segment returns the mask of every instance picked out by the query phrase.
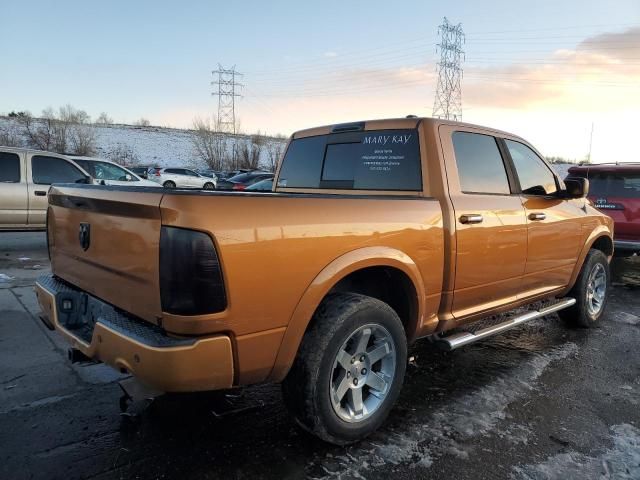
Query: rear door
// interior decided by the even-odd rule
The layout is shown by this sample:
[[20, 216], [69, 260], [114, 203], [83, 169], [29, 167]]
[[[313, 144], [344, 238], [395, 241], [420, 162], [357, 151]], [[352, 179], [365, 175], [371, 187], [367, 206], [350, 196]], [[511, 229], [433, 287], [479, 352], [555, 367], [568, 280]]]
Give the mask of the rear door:
[[204, 179], [197, 174], [197, 173], [193, 171], [188, 169], [183, 170], [186, 176], [186, 180], [188, 183], [190, 187], [202, 187], [204, 183]]
[[27, 222], [28, 202], [26, 176], [24, 164], [24, 155], [16, 152], [4, 152], [0, 151], [0, 228], [21, 227], [25, 226]]
[[27, 156], [27, 174], [30, 181], [28, 184], [28, 224], [31, 226], [45, 226], [46, 218], [46, 212], [48, 204], [47, 195], [50, 186], [55, 183], [82, 183], [86, 178], [86, 174], [70, 161], [64, 158], [50, 155], [35, 153], [29, 153]]
[[497, 139], [484, 131], [472, 128], [442, 125], [440, 131], [447, 170], [449, 193], [455, 212], [455, 230], [456, 260], [452, 312], [455, 317], [471, 315], [516, 300], [525, 266], [527, 242], [526, 220], [520, 198], [514, 191], [515, 186], [506, 165]]
[[522, 288], [519, 297], [523, 298], [563, 287], [568, 283], [582, 246], [582, 219], [586, 214], [581, 208], [585, 200], [565, 199], [558, 197], [557, 193], [560, 188], [560, 181], [551, 169], [534, 150], [524, 143], [505, 138], [505, 146], [515, 169], [526, 217], [528, 237], [527, 244], [527, 259]]

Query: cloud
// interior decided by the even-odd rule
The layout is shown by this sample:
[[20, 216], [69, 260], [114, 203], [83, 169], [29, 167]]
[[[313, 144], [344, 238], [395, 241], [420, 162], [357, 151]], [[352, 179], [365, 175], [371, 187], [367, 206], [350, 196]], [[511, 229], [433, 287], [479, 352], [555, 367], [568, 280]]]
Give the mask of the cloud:
[[463, 97], [465, 105], [475, 108], [483, 107], [492, 108], [569, 110], [576, 111], [611, 111], [622, 109], [640, 109], [640, 27], [634, 27], [624, 32], [603, 34], [588, 38], [578, 44], [575, 49], [561, 49], [551, 53], [546, 61], [536, 63], [500, 66], [466, 67], [463, 85]]
[[323, 53], [323, 56], [327, 58], [337, 57], [338, 55], [338, 53], [333, 51], [328, 51]]

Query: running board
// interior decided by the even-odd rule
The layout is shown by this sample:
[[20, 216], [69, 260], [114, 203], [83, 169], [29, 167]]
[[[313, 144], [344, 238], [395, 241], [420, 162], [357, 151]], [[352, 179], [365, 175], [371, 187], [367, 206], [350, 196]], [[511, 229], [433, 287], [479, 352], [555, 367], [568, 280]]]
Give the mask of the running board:
[[531, 311], [510, 319], [502, 323], [479, 330], [474, 333], [468, 332], [462, 332], [458, 333], [438, 339], [438, 345], [449, 351], [471, 344], [506, 331], [527, 322], [544, 316], [574, 305], [577, 301], [573, 298], [567, 297], [554, 304], [538, 310]]

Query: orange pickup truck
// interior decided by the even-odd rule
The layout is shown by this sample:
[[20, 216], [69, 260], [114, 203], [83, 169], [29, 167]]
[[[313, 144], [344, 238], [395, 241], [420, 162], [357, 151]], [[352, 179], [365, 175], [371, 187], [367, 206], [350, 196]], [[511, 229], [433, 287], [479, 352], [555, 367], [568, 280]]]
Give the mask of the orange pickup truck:
[[[361, 439], [383, 423], [402, 387], [409, 343], [428, 336], [448, 349], [455, 349], [555, 311], [572, 324], [588, 328], [603, 314], [610, 282], [609, 262], [613, 252], [612, 221], [587, 201], [588, 181], [583, 178], [561, 180], [531, 145], [519, 137], [493, 129], [442, 120], [414, 117], [334, 125], [295, 132], [277, 169], [272, 193], [160, 190], [120, 186], [58, 185], [50, 190], [47, 223], [52, 275], [40, 278], [36, 288], [45, 324], [61, 333], [71, 345], [72, 358], [89, 357], [134, 375], [140, 382], [166, 392], [223, 389], [262, 382], [282, 382], [285, 401], [302, 427], [328, 441], [343, 445]], [[535, 308], [482, 328], [466, 329], [471, 322], [537, 302]]]

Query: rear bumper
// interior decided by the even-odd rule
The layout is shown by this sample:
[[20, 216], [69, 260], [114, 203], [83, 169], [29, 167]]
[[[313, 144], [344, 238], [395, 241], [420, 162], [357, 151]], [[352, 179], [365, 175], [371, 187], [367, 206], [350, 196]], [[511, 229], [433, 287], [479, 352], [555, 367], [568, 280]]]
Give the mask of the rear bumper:
[[168, 392], [215, 390], [233, 386], [233, 356], [230, 337], [223, 335], [201, 338], [180, 338], [170, 336], [159, 327], [120, 312], [110, 305], [50, 275], [39, 278], [35, 288], [45, 323], [62, 334], [71, 346], [79, 350], [88, 357], [108, 364], [116, 369], [128, 371], [148, 386]]
[[615, 250], [622, 251], [633, 251], [640, 252], [640, 241], [618, 240], [614, 240], [614, 246]]

